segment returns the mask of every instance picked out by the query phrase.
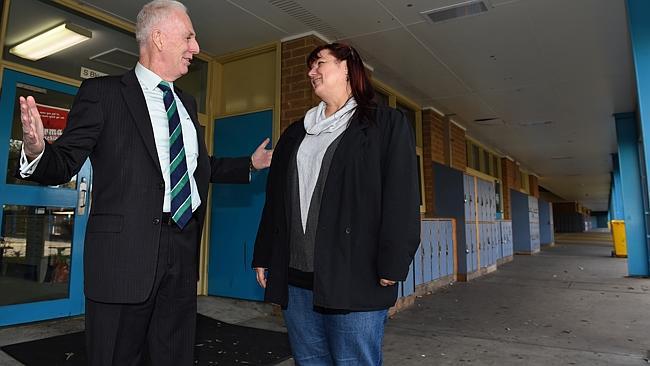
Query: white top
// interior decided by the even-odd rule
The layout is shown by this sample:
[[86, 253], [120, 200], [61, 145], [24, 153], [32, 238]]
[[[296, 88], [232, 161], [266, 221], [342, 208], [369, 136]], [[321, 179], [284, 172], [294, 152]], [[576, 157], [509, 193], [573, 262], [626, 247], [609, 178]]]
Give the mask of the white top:
[[[135, 68], [135, 73], [144, 95], [153, 130], [156, 148], [165, 184], [165, 193], [163, 205], [163, 212], [171, 212], [170, 179], [169, 125], [163, 99], [163, 91], [156, 86], [163, 80], [159, 76], [138, 62]], [[174, 96], [181, 123], [188, 171], [192, 196], [192, 207], [193, 211], [200, 206], [201, 201], [193, 174], [197, 167], [198, 153], [198, 141], [195, 127], [188, 113], [180, 99], [174, 91]], [[21, 150], [20, 173], [24, 179], [32, 174], [41, 158], [43, 153], [31, 162], [27, 160], [24, 150]], [[173, 83], [169, 83], [173, 91]]]
[[305, 232], [309, 209], [312, 197], [320, 172], [322, 161], [327, 149], [333, 141], [345, 131], [354, 112], [357, 105], [355, 100], [351, 97], [344, 106], [329, 117], [325, 116], [326, 103], [322, 102], [317, 106], [309, 110], [306, 114], [304, 120], [304, 125], [307, 133], [299, 147], [296, 158], [297, 164], [301, 214], [303, 232]]

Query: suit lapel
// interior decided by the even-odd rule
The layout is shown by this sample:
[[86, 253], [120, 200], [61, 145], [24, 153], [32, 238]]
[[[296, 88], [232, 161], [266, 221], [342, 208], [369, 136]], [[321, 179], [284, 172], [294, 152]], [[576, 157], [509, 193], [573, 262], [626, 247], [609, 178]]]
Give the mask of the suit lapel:
[[159, 158], [157, 153], [151, 120], [148, 112], [147, 105], [142, 90], [133, 69], [125, 74], [122, 78], [123, 87], [122, 88], [122, 94], [130, 113], [143, 140], [145, 146], [158, 170], [162, 174]]

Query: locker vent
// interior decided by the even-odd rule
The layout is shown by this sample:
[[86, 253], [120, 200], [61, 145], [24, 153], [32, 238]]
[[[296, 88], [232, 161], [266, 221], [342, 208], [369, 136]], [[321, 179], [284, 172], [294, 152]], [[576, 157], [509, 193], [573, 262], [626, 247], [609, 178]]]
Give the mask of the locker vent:
[[440, 23], [454, 19], [476, 15], [487, 12], [488, 8], [483, 0], [471, 0], [455, 4], [421, 12], [420, 14], [428, 21], [434, 23]]
[[285, 13], [309, 27], [314, 31], [316, 31], [328, 38], [334, 40], [343, 38], [342, 34], [333, 27], [326, 23], [320, 18], [309, 11], [293, 0], [268, 0], [268, 3], [276, 7]]
[[518, 125], [522, 127], [526, 127], [541, 126], [549, 125], [553, 123], [554, 122], [549, 120], [546, 120], [542, 121], [537, 121], [523, 122], [519, 122]]
[[475, 119], [474, 122], [475, 124], [483, 126], [496, 126], [503, 125], [506, 123], [500, 118], [496, 117], [492, 117], [490, 118], [485, 118]]

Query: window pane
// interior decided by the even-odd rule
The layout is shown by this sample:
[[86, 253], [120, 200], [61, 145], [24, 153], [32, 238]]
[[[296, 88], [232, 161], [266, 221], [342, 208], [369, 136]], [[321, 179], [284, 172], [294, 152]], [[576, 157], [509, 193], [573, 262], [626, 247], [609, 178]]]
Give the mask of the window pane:
[[3, 209], [2, 226], [2, 235], [0, 239], [0, 306], [64, 298], [68, 297], [69, 285], [70, 261], [72, 246], [72, 236], [74, 220], [74, 208], [23, 206], [5, 205]]
[[483, 172], [487, 174], [490, 174], [490, 161], [491, 161], [489, 152], [485, 150], [483, 150], [483, 166], [481, 170]]
[[[56, 91], [24, 84], [17, 84], [16, 89], [16, 96], [24, 96], [33, 95], [38, 104], [39, 110], [45, 129], [45, 138], [50, 142], [55, 141], [61, 133], [67, 122], [67, 118], [68, 112], [73, 102], [74, 96]], [[16, 98], [13, 109], [12, 130], [9, 145], [9, 149], [6, 180], [6, 184], [33, 185], [39, 185], [37, 183], [21, 180], [14, 177], [14, 173], [20, 159], [22, 144], [22, 127], [20, 119], [20, 108], [18, 98]], [[76, 175], [71, 181], [56, 187], [76, 189]]]
[[472, 150], [473, 164], [472, 168], [478, 170], [480, 170], [480, 151], [478, 146], [474, 144], [472, 144]]
[[196, 100], [199, 113], [206, 113], [207, 83], [208, 85], [208, 63], [195, 57], [193, 60], [188, 73], [176, 81], [175, 84], [179, 86], [183, 91], [193, 96]]

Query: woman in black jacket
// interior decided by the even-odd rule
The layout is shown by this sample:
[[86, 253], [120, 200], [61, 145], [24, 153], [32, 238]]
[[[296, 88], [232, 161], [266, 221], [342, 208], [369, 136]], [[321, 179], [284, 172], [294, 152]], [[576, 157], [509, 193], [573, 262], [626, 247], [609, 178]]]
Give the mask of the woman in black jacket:
[[307, 58], [308, 74], [315, 93], [322, 101], [284, 131], [276, 146], [267, 184], [266, 201], [256, 241], [253, 262], [259, 284], [265, 288], [265, 300], [282, 305], [295, 361], [299, 365], [380, 365], [382, 358], [381, 346], [387, 309], [395, 303], [398, 287], [395, 282], [404, 280], [419, 242], [420, 225], [418, 179], [413, 131], [403, 114], [396, 110], [378, 106], [372, 101], [374, 94], [358, 52], [348, 45], [334, 43], [317, 47]]

